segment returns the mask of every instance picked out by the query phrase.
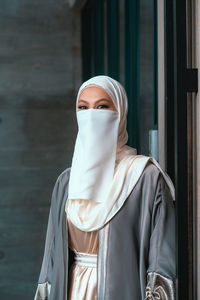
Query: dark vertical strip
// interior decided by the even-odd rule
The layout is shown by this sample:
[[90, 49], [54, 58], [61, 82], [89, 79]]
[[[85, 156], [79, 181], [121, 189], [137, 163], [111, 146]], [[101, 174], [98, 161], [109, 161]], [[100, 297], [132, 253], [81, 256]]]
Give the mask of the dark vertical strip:
[[139, 92], [140, 88], [139, 79], [140, 75], [139, 71], [140, 49], [139, 33], [140, 11], [140, 1], [136, 0], [125, 0], [125, 85], [129, 101], [129, 107], [127, 127], [128, 128], [129, 138], [128, 144], [133, 147], [137, 148], [138, 154], [140, 153], [140, 109]]
[[178, 299], [191, 299], [189, 291], [189, 274], [190, 270], [189, 265], [188, 236], [189, 224], [188, 218], [189, 214], [188, 207], [188, 176], [187, 172], [188, 168], [187, 141], [187, 95], [186, 58], [187, 60], [186, 51], [186, 0], [175, 0], [174, 2], [174, 100], [175, 108], [174, 106], [175, 114], [174, 113], [175, 121], [174, 123], [175, 127], [175, 180], [176, 192], [177, 222], [178, 244]]
[[173, 35], [174, 31], [173, 20], [174, 16], [173, 15], [173, 0], [165, 0], [165, 17], [164, 15], [165, 21], [165, 100], [166, 122], [166, 154], [167, 152], [166, 159], [166, 169], [173, 182], [175, 181], [175, 173], [174, 164], [175, 166], [174, 157], [174, 51], [174, 39]]
[[153, 27], [153, 31], [154, 51], [154, 68], [153, 72], [154, 88], [154, 124], [157, 128], [158, 124], [158, 60], [157, 62], [158, 55], [157, 48], [158, 50], [157, 31], [157, 25], [158, 27], [157, 20], [157, 0], [153, 0], [153, 18], [154, 22]]
[[108, 75], [118, 80], [120, 79], [120, 68], [119, 47], [119, 0], [107, 0], [107, 43], [108, 63]]
[[[192, 219], [192, 212], [193, 206], [189, 192], [189, 178], [188, 147], [187, 143], [192, 140], [188, 138], [188, 132], [187, 91], [197, 91], [194, 85], [195, 79], [192, 75], [192, 71], [187, 70], [187, 57], [186, 34], [186, 0], [165, 0], [165, 33], [166, 71], [165, 75], [166, 81], [166, 97], [167, 119], [167, 171], [175, 183], [176, 194], [177, 230], [177, 272], [178, 282], [177, 299], [186, 299], [190, 300], [195, 299], [193, 295], [192, 277], [193, 271], [192, 261], [193, 255], [193, 250], [190, 244], [193, 240]], [[192, 87], [190, 84], [192, 81]]]
[[91, 77], [92, 75], [92, 51], [93, 53], [92, 40], [92, 1], [88, 0], [86, 4], [82, 10], [81, 17], [81, 28], [82, 32], [81, 32], [82, 52], [82, 80], [84, 81]]
[[93, 38], [94, 40], [94, 74], [97, 75], [103, 75], [104, 73], [104, 1], [99, 0], [95, 0], [94, 2], [93, 0], [94, 10], [94, 20], [93, 18], [94, 34]]
[[[194, 299], [198, 298], [198, 255], [197, 219], [198, 215], [197, 211], [198, 205], [198, 201], [193, 201], [194, 199], [196, 200], [194, 187], [196, 183], [195, 172], [195, 157], [194, 153], [196, 145], [196, 140], [193, 133], [194, 127], [194, 119], [195, 99], [195, 95], [190, 94], [188, 97], [188, 140], [187, 142], [188, 146], [188, 190], [189, 212], [189, 253], [192, 253], [189, 258], [190, 260], [189, 265], [193, 267], [189, 273], [189, 286], [190, 296]], [[187, 39], [187, 67], [192, 68], [195, 64], [195, 58], [194, 60], [196, 43], [194, 42], [196, 33], [195, 30], [195, 17], [196, 1], [186, 0], [186, 9]], [[187, 72], [192, 72], [189, 77], [190, 79], [191, 87], [193, 87], [193, 91], [198, 92], [198, 75], [194, 76], [193, 72], [197, 72], [197, 69], [191, 69]]]

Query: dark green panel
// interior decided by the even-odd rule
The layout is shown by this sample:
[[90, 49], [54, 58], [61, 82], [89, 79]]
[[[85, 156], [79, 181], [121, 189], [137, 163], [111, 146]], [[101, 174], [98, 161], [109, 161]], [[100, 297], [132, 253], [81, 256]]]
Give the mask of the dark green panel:
[[94, 10], [94, 20], [93, 18], [94, 34], [93, 38], [94, 40], [94, 75], [97, 75], [104, 74], [104, 1], [100, 0], [95, 0], [94, 2], [93, 0]]
[[129, 101], [129, 106], [128, 119], [127, 125], [129, 136], [128, 144], [136, 148], [140, 154], [140, 105], [139, 92], [140, 88], [139, 77], [140, 76], [139, 69], [139, 61], [140, 57], [139, 50], [140, 49], [139, 44], [139, 10], [140, 1], [136, 0], [125, 0], [125, 85]]
[[120, 79], [120, 67], [119, 46], [119, 1], [117, 0], [108, 0], [107, 3], [107, 44], [108, 64], [108, 75], [118, 80]]
[[82, 32], [81, 36], [82, 46], [82, 80], [84, 81], [92, 77], [92, 64], [93, 40], [93, 35], [92, 28], [93, 30], [92, 21], [92, 0], [88, 0], [82, 11], [81, 18], [81, 28]]
[[158, 124], [158, 64], [157, 59], [158, 55], [157, 50], [158, 45], [157, 36], [157, 0], [153, 0], [153, 11], [154, 29], [154, 34], [153, 38], [154, 44], [154, 121], [155, 129], [157, 128]]

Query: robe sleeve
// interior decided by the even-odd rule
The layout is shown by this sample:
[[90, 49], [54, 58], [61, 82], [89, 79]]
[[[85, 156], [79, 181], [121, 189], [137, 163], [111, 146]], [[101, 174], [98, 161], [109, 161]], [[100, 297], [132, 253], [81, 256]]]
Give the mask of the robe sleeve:
[[174, 300], [175, 298], [176, 265], [175, 242], [175, 209], [173, 200], [168, 186], [164, 179], [163, 175], [160, 173], [158, 178], [154, 201], [153, 204], [152, 213], [151, 236], [150, 240], [147, 275], [146, 296], [145, 300], [152, 300], [156, 299], [165, 300]]
[[53, 212], [57, 197], [59, 188], [59, 179], [58, 177], [54, 186], [51, 198], [50, 210], [49, 211], [48, 222], [46, 231], [46, 235], [42, 263], [39, 278], [35, 295], [34, 300], [48, 300], [49, 298], [51, 287], [51, 283], [52, 273], [54, 262], [54, 257], [55, 235], [55, 226], [54, 221]]

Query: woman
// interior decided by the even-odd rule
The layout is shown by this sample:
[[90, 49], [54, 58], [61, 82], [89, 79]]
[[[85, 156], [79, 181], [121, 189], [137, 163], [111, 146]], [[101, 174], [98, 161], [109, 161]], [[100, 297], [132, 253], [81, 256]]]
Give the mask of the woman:
[[154, 158], [142, 155], [137, 155], [135, 149], [126, 145], [128, 137], [126, 129], [126, 118], [128, 106], [126, 92], [121, 84], [108, 76], [96, 76], [83, 83], [78, 92], [76, 103], [76, 110], [78, 125], [78, 130], [71, 167], [64, 170], [57, 178], [52, 195], [43, 260], [36, 293], [35, 300], [43, 299], [54, 300], [114, 300], [175, 299], [175, 282], [176, 278], [175, 259], [175, 235], [174, 190], [173, 183]]

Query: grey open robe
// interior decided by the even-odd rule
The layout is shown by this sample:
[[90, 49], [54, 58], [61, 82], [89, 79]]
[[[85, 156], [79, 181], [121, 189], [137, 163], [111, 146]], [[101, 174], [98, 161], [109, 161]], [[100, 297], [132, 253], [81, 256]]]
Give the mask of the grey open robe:
[[[175, 247], [175, 214], [173, 200], [168, 186], [165, 181], [161, 172], [153, 163], [149, 162], [145, 168], [136, 185], [120, 210], [104, 227], [99, 230], [99, 240], [97, 270], [97, 300], [127, 300], [162, 299], [170, 300], [175, 299], [175, 282], [176, 278]], [[46, 237], [44, 255], [37, 288], [34, 300], [67, 300], [68, 280], [68, 275], [69, 269], [73, 261], [73, 253], [68, 247], [68, 232], [65, 205], [68, 193], [68, 184], [70, 168], [66, 168], [58, 177], [55, 184], [52, 195]]]

